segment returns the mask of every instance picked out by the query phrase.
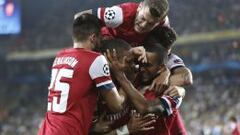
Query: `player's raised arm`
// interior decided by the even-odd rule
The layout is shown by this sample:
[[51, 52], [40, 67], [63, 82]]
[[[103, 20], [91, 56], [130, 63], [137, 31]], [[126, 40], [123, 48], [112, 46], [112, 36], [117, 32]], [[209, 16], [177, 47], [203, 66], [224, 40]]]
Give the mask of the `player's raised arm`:
[[192, 74], [190, 70], [186, 67], [182, 59], [178, 56], [174, 54], [170, 54], [169, 57], [169, 61], [168, 59], [167, 65], [168, 69], [172, 72], [171, 73], [169, 80], [169, 84], [172, 85], [180, 86], [191, 85], [193, 83]]
[[186, 67], [179, 67], [177, 68], [172, 71], [172, 75], [170, 75], [170, 80], [169, 78], [170, 82], [169, 80], [170, 85], [183, 86], [188, 85], [192, 85], [193, 83], [193, 79], [191, 71]]
[[115, 112], [120, 111], [122, 108], [122, 104], [124, 101], [124, 97], [119, 95], [119, 94], [113, 82], [112, 81], [110, 74], [109, 66], [107, 61], [103, 55], [101, 55], [97, 57], [91, 66], [89, 70], [89, 73], [91, 77], [94, 81], [98, 90], [99, 90], [106, 102], [110, 109]]
[[143, 95], [138, 91], [126, 77], [123, 72], [119, 72], [115, 70], [113, 74], [117, 76], [116, 77], [124, 91], [126, 92], [132, 102], [139, 113], [144, 114], [149, 113], [153, 113], [159, 115], [168, 116], [172, 114], [174, 109], [178, 108], [180, 106], [182, 99], [182, 98], [177, 97], [163, 96], [152, 101], [147, 101]]

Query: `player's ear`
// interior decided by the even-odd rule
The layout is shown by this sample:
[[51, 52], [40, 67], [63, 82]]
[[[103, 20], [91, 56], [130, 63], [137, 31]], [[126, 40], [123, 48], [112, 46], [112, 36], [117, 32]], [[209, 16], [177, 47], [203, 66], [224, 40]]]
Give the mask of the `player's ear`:
[[92, 43], [96, 43], [97, 39], [97, 35], [94, 33], [90, 35], [89, 38], [90, 42]]

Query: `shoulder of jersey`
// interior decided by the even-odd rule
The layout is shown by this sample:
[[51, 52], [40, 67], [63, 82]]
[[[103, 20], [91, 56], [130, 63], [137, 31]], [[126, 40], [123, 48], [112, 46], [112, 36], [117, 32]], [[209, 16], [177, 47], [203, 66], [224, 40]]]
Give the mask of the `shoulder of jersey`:
[[125, 16], [128, 15], [134, 15], [135, 17], [137, 9], [139, 5], [139, 3], [132, 2], [128, 2], [126, 3], [120, 4], [119, 6], [124, 10], [124, 14]]
[[72, 48], [65, 48], [57, 52], [57, 56], [60, 55], [64, 54], [65, 53]]
[[84, 52], [97, 56], [101, 55], [101, 53], [89, 50], [84, 50]]
[[[89, 55], [97, 57], [98, 56], [102, 54], [100, 53], [89, 50], [84, 50], [81, 52], [83, 52]], [[73, 48], [66, 48], [68, 49], [63, 49], [58, 52], [57, 55], [61, 55], [72, 51]], [[78, 52], [74, 52], [72, 53], [76, 53]]]
[[127, 8], [132, 7], [137, 8], [139, 5], [139, 3], [133, 2], [128, 2], [120, 4], [120, 6], [129, 7]]

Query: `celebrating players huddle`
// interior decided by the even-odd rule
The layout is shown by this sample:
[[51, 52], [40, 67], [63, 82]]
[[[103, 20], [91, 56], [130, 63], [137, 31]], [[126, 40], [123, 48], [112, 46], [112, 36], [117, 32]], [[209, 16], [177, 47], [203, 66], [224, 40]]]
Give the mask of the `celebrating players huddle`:
[[105, 7], [83, 11], [74, 15], [73, 32], [73, 48], [63, 49], [57, 54], [52, 67], [51, 81], [49, 87], [47, 112], [39, 130], [38, 135], [87, 135], [91, 134], [120, 135], [134, 134], [139, 135], [185, 135], [187, 134], [178, 109], [185, 95], [185, 90], [183, 86], [188, 85], [192, 83], [192, 75], [190, 71], [184, 64], [181, 58], [171, 52], [172, 47], [177, 38], [176, 32], [170, 27], [167, 15], [169, 8], [167, 0], [145, 0], [140, 3], [125, 3], [111, 7]]

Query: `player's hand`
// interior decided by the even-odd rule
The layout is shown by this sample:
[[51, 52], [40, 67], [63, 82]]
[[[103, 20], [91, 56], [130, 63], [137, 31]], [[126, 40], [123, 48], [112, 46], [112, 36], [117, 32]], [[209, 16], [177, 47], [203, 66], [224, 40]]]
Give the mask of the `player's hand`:
[[180, 97], [184, 97], [185, 95], [185, 89], [182, 87], [174, 86], [170, 86], [166, 91], [165, 90], [163, 94], [165, 95], [169, 95], [171, 97], [176, 97], [174, 96]]
[[151, 85], [150, 90], [155, 90], [157, 94], [162, 94], [169, 86], [169, 81], [170, 73], [169, 68], [168, 70], [166, 66], [163, 66], [159, 71], [159, 76], [156, 77], [153, 81]]
[[122, 62], [120, 62], [120, 60], [118, 58], [116, 50], [114, 48], [111, 52], [108, 48], [107, 50], [104, 54], [107, 59], [109, 63], [109, 66], [114, 69], [116, 70], [120, 70], [121, 71], [125, 68], [126, 64], [126, 57], [124, 57]]
[[137, 57], [139, 62], [143, 63], [147, 63], [147, 60], [145, 48], [143, 46], [139, 46], [137, 47], [131, 48], [129, 51], [130, 53]]
[[136, 114], [134, 114], [131, 118], [127, 125], [128, 127], [129, 132], [130, 134], [135, 133], [142, 131], [146, 131], [154, 129], [155, 128], [151, 125], [157, 121], [154, 119], [156, 119], [154, 114], [148, 114], [144, 116], [140, 116]]
[[100, 134], [110, 132], [112, 130], [110, 125], [113, 123], [110, 121], [105, 120], [104, 118], [105, 114], [104, 114], [100, 116], [99, 120], [95, 123], [94, 124], [93, 129], [92, 127], [92, 132], [95, 133], [99, 133]]
[[[120, 80], [125, 79], [125, 73], [123, 72], [125, 67], [125, 63], [123, 62], [122, 64], [119, 60], [117, 56], [117, 53], [115, 49], [114, 49], [111, 51], [107, 49], [107, 51], [108, 52], [104, 53], [105, 57], [107, 57], [109, 64], [111, 70], [116, 78], [117, 79], [119, 80], [120, 78]], [[126, 59], [126, 57], [123, 58], [123, 61], [125, 61], [124, 59]]]

